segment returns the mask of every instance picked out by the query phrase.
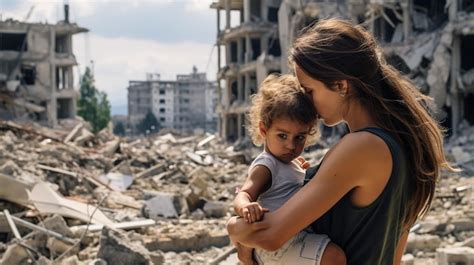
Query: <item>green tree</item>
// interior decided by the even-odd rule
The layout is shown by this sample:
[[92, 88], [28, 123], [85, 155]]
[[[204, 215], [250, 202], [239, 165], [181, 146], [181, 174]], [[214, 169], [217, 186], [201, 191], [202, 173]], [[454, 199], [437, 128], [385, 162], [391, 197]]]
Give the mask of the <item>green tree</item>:
[[113, 130], [114, 134], [122, 136], [125, 135], [125, 126], [123, 122], [119, 121], [118, 121], [116, 125], [115, 125]]
[[93, 75], [88, 67], [87, 67], [84, 75], [82, 76], [80, 88], [80, 98], [78, 101], [78, 115], [84, 118], [86, 121], [90, 122], [93, 128], [93, 132], [97, 132], [102, 129], [106, 127], [108, 123], [111, 119], [110, 110], [110, 104], [107, 97], [106, 93], [98, 91], [94, 85], [94, 79]]
[[150, 111], [146, 114], [146, 115], [144, 119], [138, 125], [138, 130], [142, 133], [146, 134], [148, 130], [149, 133], [157, 132], [160, 128], [160, 125], [157, 119], [154, 114]]

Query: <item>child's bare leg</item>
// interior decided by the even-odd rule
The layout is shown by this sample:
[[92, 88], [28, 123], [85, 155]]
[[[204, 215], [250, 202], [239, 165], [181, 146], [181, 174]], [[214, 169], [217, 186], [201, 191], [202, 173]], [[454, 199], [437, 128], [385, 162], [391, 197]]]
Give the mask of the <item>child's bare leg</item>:
[[340, 247], [335, 244], [331, 242], [330, 242], [324, 250], [320, 265], [346, 265], [347, 261], [346, 262], [346, 257], [344, 252]]
[[243, 245], [237, 242], [237, 243], [234, 244], [236, 247], [239, 260], [245, 265], [255, 265], [256, 263], [253, 258], [253, 248], [250, 248]]

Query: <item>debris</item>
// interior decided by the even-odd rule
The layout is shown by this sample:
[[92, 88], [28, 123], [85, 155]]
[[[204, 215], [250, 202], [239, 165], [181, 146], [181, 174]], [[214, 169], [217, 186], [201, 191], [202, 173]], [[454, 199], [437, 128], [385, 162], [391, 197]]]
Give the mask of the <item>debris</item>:
[[[156, 223], [154, 220], [146, 219], [148, 220], [130, 221], [131, 222], [115, 223], [109, 226], [112, 227], [110, 228], [127, 230], [139, 228], [144, 228], [144, 227], [156, 225]], [[86, 229], [91, 232], [101, 231], [102, 230], [104, 226], [100, 224], [95, 224], [93, 225], [89, 225], [75, 226], [71, 227], [71, 229], [74, 233], [78, 233], [75, 231], [85, 231]]]
[[207, 217], [221, 218], [222, 217], [226, 216], [227, 213], [229, 209], [229, 205], [227, 203], [215, 202], [206, 202], [203, 208], [203, 210]]
[[143, 209], [144, 216], [149, 218], [156, 219], [159, 217], [166, 217], [164, 218], [173, 217], [178, 217], [179, 210], [175, 209], [178, 203], [178, 198], [173, 194], [164, 193], [160, 193], [150, 200], [146, 201], [145, 205]]
[[[245, 178], [249, 161], [262, 150], [251, 146], [229, 146], [218, 138], [209, 135], [186, 137], [169, 134], [136, 139], [120, 138], [101, 130], [100, 135], [90, 133], [83, 125], [74, 136], [69, 132], [41, 128], [41, 134], [31, 133], [27, 128], [37, 128], [31, 125], [16, 126], [10, 122], [10, 129], [0, 128], [0, 167], [6, 174], [0, 174], [0, 193], [0, 208], [9, 210], [12, 219], [23, 238], [24, 245], [18, 245], [17, 240], [3, 241], [6, 245], [0, 247], [0, 255], [9, 262], [31, 261], [47, 263], [65, 251], [69, 250], [61, 260], [65, 264], [67, 259], [73, 264], [78, 261], [82, 264], [106, 264], [105, 257], [98, 256], [99, 248], [106, 249], [99, 244], [100, 230], [114, 229], [127, 230], [126, 235], [118, 244], [108, 244], [109, 252], [122, 249], [122, 245], [140, 246], [146, 252], [126, 250], [129, 256], [142, 256], [139, 261], [170, 264], [204, 264], [210, 262], [236, 264], [236, 255], [232, 250], [225, 228], [226, 221], [233, 212], [231, 205], [236, 187], [240, 186]], [[443, 173], [439, 183], [430, 213], [412, 228], [406, 254], [406, 264], [410, 264], [409, 253], [413, 256], [415, 265], [421, 259], [434, 260], [437, 248], [472, 247], [474, 211], [472, 210], [474, 178], [470, 178], [474, 165], [469, 159], [457, 160], [452, 149], [459, 146], [464, 153], [470, 154], [474, 149], [474, 128], [467, 126], [462, 128], [463, 134], [446, 142], [447, 157], [464, 170], [460, 175]], [[304, 157], [314, 165], [318, 163], [338, 136], [331, 137], [320, 141], [317, 146], [304, 153]], [[118, 148], [113, 152], [102, 153], [106, 144], [119, 142]], [[3, 213], [0, 213], [3, 232], [11, 233]], [[90, 135], [87, 140], [77, 143], [83, 134]], [[36, 217], [48, 217], [42, 222], [36, 223]], [[59, 142], [44, 135], [55, 135]], [[24, 249], [31, 251], [32, 258]], [[89, 222], [92, 212], [94, 219]], [[70, 139], [64, 144], [68, 134]]]
[[442, 248], [437, 250], [436, 254], [437, 260], [437, 264], [441, 265], [458, 264], [474, 264], [474, 250], [473, 248], [465, 247], [460, 247], [454, 248]]
[[16, 239], [21, 239], [21, 235], [20, 235], [18, 230], [13, 221], [8, 210], [6, 209], [2, 211], [7, 220], [8, 224]]
[[45, 183], [37, 183], [29, 193], [29, 198], [40, 212], [43, 213], [59, 214], [64, 216], [76, 218], [85, 222], [99, 223], [105, 225], [111, 225], [113, 222], [101, 212], [102, 211], [90, 205], [62, 198]]
[[64, 143], [66, 143], [70, 141], [75, 138], [78, 133], [81, 128], [82, 130], [83, 124], [84, 123], [78, 123], [70, 133], [68, 134], [64, 140]]
[[3, 185], [0, 185], [0, 198], [9, 201], [25, 206], [29, 204], [27, 190], [30, 188], [27, 184], [6, 175], [0, 174], [0, 182]]
[[105, 175], [103, 175], [98, 179], [102, 182], [114, 188], [115, 190], [124, 191], [132, 184], [133, 180], [133, 176], [129, 175], [124, 175], [120, 173], [116, 173], [110, 172]]
[[148, 265], [154, 263], [151, 259], [149, 251], [140, 244], [134, 244], [130, 242], [126, 235], [116, 230], [111, 229], [104, 227], [101, 234], [100, 247], [98, 252], [97, 257], [102, 259], [107, 262], [107, 264], [121, 265], [136, 264]]
[[[48, 236], [52, 236], [56, 238], [72, 244], [76, 243], [76, 241], [63, 235], [51, 230], [32, 224], [17, 217], [11, 215], [11, 219], [17, 224], [24, 227], [47, 234]], [[0, 215], [5, 215], [1, 213], [0, 213]]]
[[136, 178], [145, 178], [156, 175], [159, 173], [163, 172], [165, 170], [164, 165], [165, 164], [160, 163], [136, 175]]

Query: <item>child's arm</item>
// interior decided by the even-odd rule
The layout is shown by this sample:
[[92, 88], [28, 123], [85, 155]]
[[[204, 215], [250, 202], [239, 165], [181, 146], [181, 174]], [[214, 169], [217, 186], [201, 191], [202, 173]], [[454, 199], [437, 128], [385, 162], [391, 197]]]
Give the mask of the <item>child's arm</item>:
[[[248, 223], [252, 223], [261, 219], [265, 211], [269, 210], [261, 207], [256, 201], [259, 195], [268, 189], [271, 185], [271, 173], [267, 167], [260, 165], [256, 165], [251, 171], [239, 192], [238, 192], [234, 201], [234, 211]], [[237, 249], [239, 260], [245, 264], [255, 264], [253, 257], [253, 248], [246, 247], [238, 242], [233, 242]]]
[[271, 174], [270, 170], [266, 167], [261, 165], [256, 165], [251, 171], [249, 175], [243, 185], [241, 189], [236, 196], [234, 200], [234, 209], [237, 214], [241, 217], [248, 223], [252, 223], [260, 220], [265, 212], [269, 210], [268, 209], [261, 207], [256, 201], [259, 195], [268, 189], [271, 185]]

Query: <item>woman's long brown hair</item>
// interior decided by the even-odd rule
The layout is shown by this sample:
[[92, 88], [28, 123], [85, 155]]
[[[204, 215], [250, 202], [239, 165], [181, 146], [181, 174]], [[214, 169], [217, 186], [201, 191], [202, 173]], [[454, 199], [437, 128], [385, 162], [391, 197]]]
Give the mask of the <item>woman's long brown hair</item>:
[[429, 113], [426, 105], [431, 99], [420, 92], [411, 82], [386, 62], [375, 40], [370, 33], [360, 26], [355, 26], [343, 20], [331, 19], [321, 21], [303, 30], [301, 35], [295, 41], [289, 53], [289, 63], [295, 63], [306, 73], [313, 78], [322, 82], [330, 89], [335, 90], [336, 81], [347, 79], [352, 88], [349, 97], [360, 101], [373, 116], [377, 125], [395, 135], [404, 147], [408, 156], [411, 187], [411, 195], [405, 213], [403, 221], [404, 227], [408, 228], [416, 222], [417, 218], [427, 213], [433, 199], [436, 185], [441, 168], [453, 169], [445, 159], [443, 144], [443, 131], [439, 124]]

